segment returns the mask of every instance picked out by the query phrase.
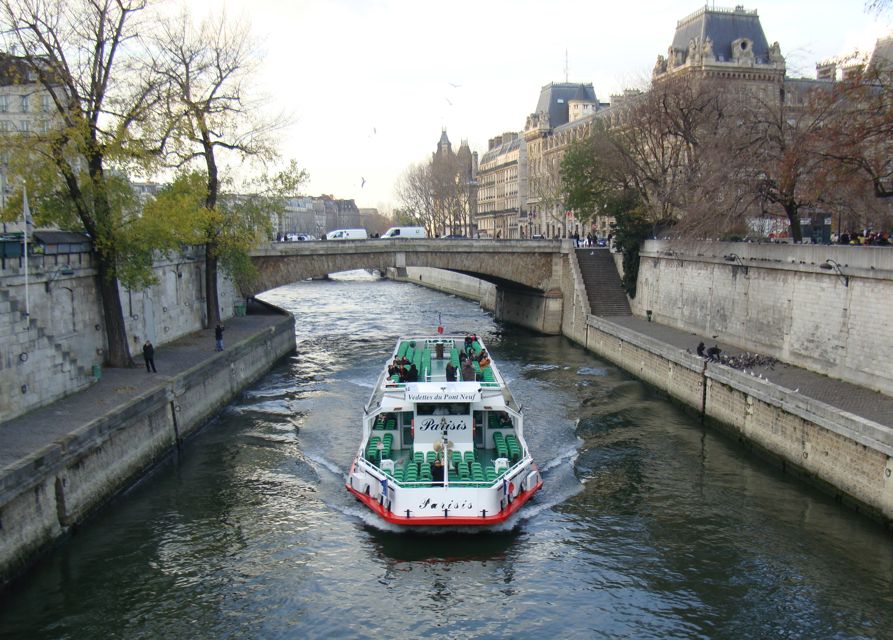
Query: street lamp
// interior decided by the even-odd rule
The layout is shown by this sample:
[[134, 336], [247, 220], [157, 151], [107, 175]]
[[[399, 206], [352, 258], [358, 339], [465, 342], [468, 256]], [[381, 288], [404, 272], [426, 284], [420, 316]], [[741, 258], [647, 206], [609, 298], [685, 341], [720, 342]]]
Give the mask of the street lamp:
[[839, 263], [832, 259], [826, 259], [824, 263], [818, 264], [819, 268], [826, 270], [833, 270], [837, 275], [844, 283], [845, 287], [848, 287], [849, 281], [849, 276], [842, 273], [841, 266]]
[[733, 263], [737, 266], [742, 267], [746, 276], [748, 273], [748, 268], [743, 262], [741, 258], [736, 253], [733, 253], [722, 256], [725, 261]]

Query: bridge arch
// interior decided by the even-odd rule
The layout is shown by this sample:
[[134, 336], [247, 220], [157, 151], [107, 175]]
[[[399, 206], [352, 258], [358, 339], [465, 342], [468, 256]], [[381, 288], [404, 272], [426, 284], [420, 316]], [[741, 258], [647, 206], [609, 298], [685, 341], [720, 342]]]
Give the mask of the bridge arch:
[[558, 241], [528, 240], [444, 240], [440, 239], [412, 240], [368, 239], [367, 240], [272, 243], [258, 247], [250, 254], [259, 276], [249, 287], [243, 286], [243, 295], [254, 295], [270, 289], [310, 278], [320, 278], [332, 273], [358, 269], [376, 269], [383, 273], [392, 267], [399, 273], [407, 267], [425, 267], [457, 272], [493, 283], [497, 288], [497, 318], [549, 333], [560, 333], [562, 282], [571, 248]]

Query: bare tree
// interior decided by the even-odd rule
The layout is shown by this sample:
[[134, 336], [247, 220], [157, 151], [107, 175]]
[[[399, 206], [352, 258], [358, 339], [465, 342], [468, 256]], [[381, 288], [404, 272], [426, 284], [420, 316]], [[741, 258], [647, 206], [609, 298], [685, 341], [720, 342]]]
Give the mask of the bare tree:
[[109, 163], [124, 167], [129, 162], [145, 160], [144, 150], [133, 134], [135, 126], [142, 122], [157, 100], [157, 84], [151, 72], [140, 64], [139, 17], [146, 5], [146, 0], [0, 0], [0, 7], [5, 25], [4, 38], [7, 51], [16, 45], [31, 72], [49, 95], [51, 108], [61, 125], [47, 134], [45, 152], [65, 187], [65, 195], [92, 239], [97, 261], [99, 288], [108, 343], [107, 362], [113, 366], [132, 366], [118, 285], [121, 214], [113, 205], [107, 171]]
[[275, 157], [275, 147], [269, 134], [282, 125], [281, 119], [263, 119], [257, 94], [248, 82], [254, 75], [259, 58], [246, 24], [228, 22], [224, 12], [195, 26], [186, 14], [162, 23], [154, 43], [159, 55], [154, 63], [165, 81], [166, 108], [157, 129], [167, 163], [180, 169], [197, 162], [202, 166], [206, 179], [204, 199], [205, 214], [201, 219], [200, 237], [205, 249], [206, 322], [211, 326], [220, 320], [220, 311], [217, 285], [219, 262], [227, 247], [227, 239], [236, 229], [249, 230], [232, 218], [240, 216], [238, 206], [218, 207], [221, 181], [218, 152], [230, 153], [242, 159], [250, 157], [267, 160]]
[[435, 235], [441, 223], [437, 216], [437, 209], [435, 205], [435, 188], [432, 173], [432, 164], [428, 162], [410, 166], [401, 177], [396, 189], [397, 198], [401, 208], [409, 214], [413, 222], [425, 227], [429, 235]]
[[[563, 154], [557, 151], [550, 151], [545, 153], [534, 164], [529, 166], [529, 185], [534, 215], [538, 215], [542, 220], [550, 219], [566, 233], [566, 217], [565, 210], [566, 190], [562, 181], [561, 162]], [[548, 229], [544, 228], [543, 233], [548, 235]]]

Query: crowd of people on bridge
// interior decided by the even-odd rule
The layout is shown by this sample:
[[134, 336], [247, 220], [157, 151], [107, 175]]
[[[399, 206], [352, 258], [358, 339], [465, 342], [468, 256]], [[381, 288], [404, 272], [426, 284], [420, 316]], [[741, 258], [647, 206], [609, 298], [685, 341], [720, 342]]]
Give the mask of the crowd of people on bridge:
[[831, 240], [832, 244], [836, 244], [856, 246], [891, 246], [890, 233], [886, 231], [875, 231], [866, 229], [859, 232], [852, 232], [848, 231], [840, 234], [831, 234]]

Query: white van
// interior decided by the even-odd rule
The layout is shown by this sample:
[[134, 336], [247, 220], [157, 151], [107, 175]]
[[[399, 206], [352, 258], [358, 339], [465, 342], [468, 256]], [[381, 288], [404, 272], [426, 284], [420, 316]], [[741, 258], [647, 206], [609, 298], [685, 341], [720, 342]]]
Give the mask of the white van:
[[366, 239], [368, 236], [365, 229], [360, 228], [358, 229], [340, 229], [331, 231], [326, 234], [326, 240], [355, 240]]
[[381, 238], [427, 238], [426, 230], [422, 227], [392, 227], [382, 234]]

